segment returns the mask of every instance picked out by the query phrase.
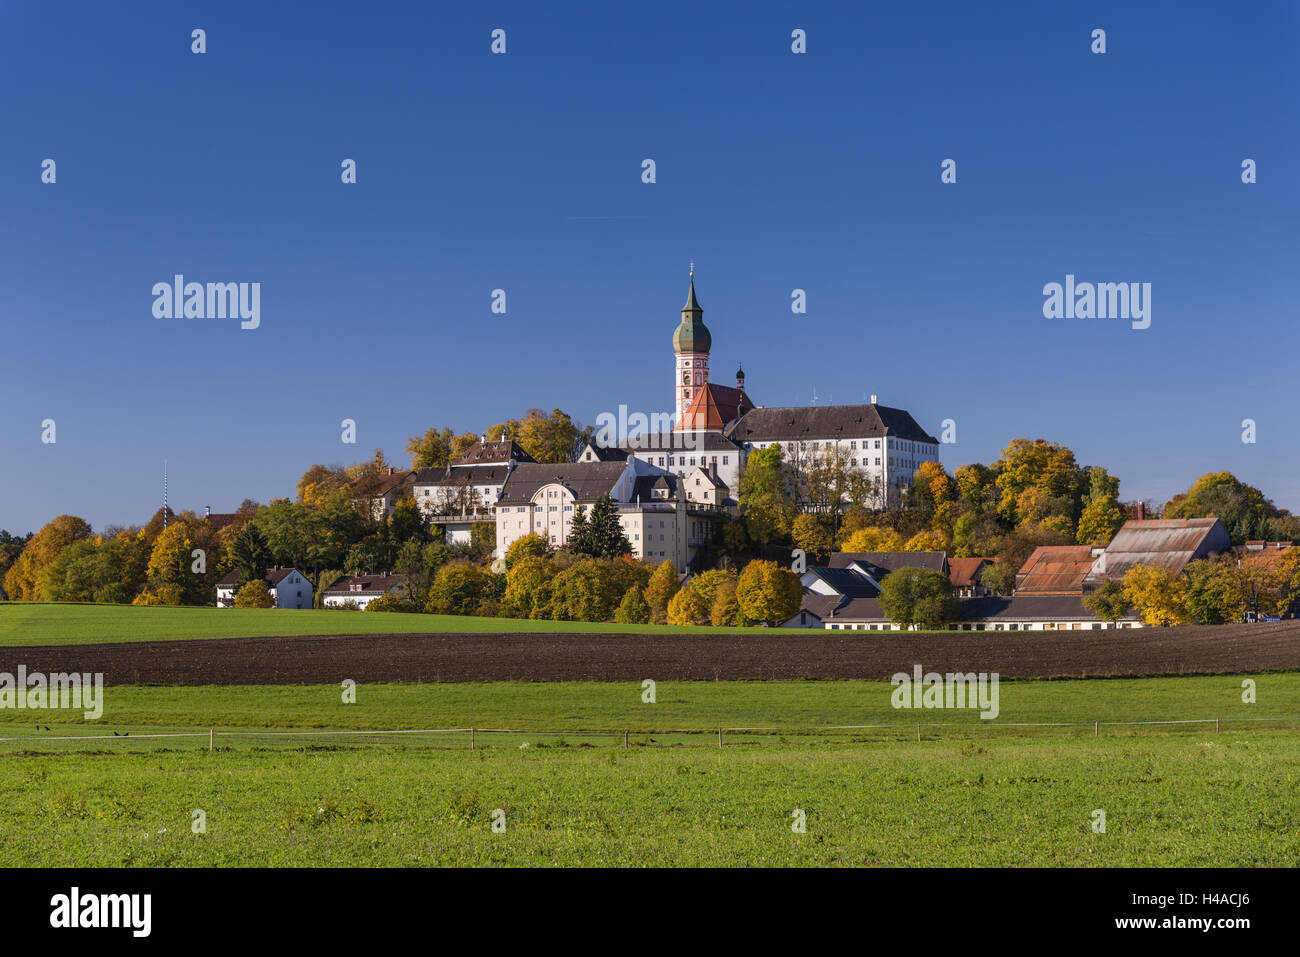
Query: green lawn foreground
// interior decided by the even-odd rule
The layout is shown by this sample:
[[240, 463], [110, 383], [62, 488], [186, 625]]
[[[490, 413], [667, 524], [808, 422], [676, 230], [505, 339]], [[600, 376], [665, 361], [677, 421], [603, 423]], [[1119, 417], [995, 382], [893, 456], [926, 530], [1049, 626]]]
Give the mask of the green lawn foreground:
[[[1257, 732], [1063, 740], [910, 741], [789, 749], [495, 749], [472, 752], [234, 751], [181, 750], [146, 753], [41, 756], [0, 761], [0, 866], [244, 866], [609, 865], [1266, 866], [1300, 865], [1300, 753], [1293, 734]], [[796, 809], [807, 816], [804, 834], [791, 830]], [[1092, 830], [1099, 809], [1106, 814], [1106, 833]], [[491, 828], [496, 810], [504, 812], [505, 832]], [[202, 811], [205, 831], [194, 834], [194, 811]]]
[[[211, 607], [52, 603], [0, 602], [0, 646], [109, 643], [133, 641], [203, 639], [208, 638], [356, 634], [537, 632], [542, 633], [733, 634], [737, 628], [687, 627], [594, 623], [400, 613], [373, 613], [332, 610], [226, 609]], [[788, 633], [807, 634], [807, 629], [750, 629], [756, 634]]]
[[[645, 703], [642, 682], [521, 682], [356, 684], [353, 703], [345, 703], [342, 685], [161, 686], [106, 686], [101, 719], [90, 721], [77, 711], [0, 708], [0, 737], [35, 736], [34, 725], [51, 726], [51, 734], [111, 734], [114, 730], [359, 729], [504, 728], [556, 731], [591, 730], [762, 728], [813, 730], [838, 726], [879, 725], [908, 729], [917, 724], [986, 733], [1005, 727], [1022, 734], [1035, 731], [1017, 725], [1065, 722], [1092, 734], [1092, 723], [1221, 719], [1229, 726], [1266, 719], [1291, 718], [1281, 726], [1300, 725], [1300, 672], [1243, 676], [1182, 676], [1178, 677], [1000, 681], [998, 718], [986, 721], [973, 709], [895, 709], [891, 702], [893, 687], [888, 681], [657, 681], [654, 703]], [[1254, 682], [1255, 704], [1241, 700], [1245, 677]], [[1188, 726], [1187, 731], [1213, 730], [1212, 724]], [[14, 746], [0, 741], [0, 753]]]
[[[359, 685], [355, 704], [342, 704], [339, 686], [109, 687], [101, 722], [72, 721], [37, 730], [53, 713], [0, 710], [0, 737], [219, 727], [216, 751], [207, 751], [207, 737], [166, 739], [0, 744], [0, 866], [616, 865], [1295, 866], [1300, 863], [1300, 722], [1257, 719], [1296, 716], [1300, 673], [1258, 675], [1256, 705], [1242, 703], [1239, 676], [1004, 682], [999, 721], [982, 723], [974, 711], [906, 711], [890, 707], [888, 682], [659, 682], [654, 704], [643, 704], [639, 682]], [[518, 728], [707, 728], [761, 725], [827, 729], [820, 734], [730, 739], [720, 750], [709, 735], [596, 738], [522, 732], [480, 735], [472, 752], [467, 740], [375, 735], [235, 738], [231, 729], [459, 727], [477, 723]], [[1225, 724], [1105, 728], [1093, 738], [1091, 720], [1173, 720], [1216, 715]], [[831, 732], [831, 724], [888, 724], [884, 734]], [[1083, 727], [1014, 729], [1003, 722], [1069, 721]], [[806, 814], [806, 833], [791, 831], [795, 809]], [[1096, 810], [1106, 812], [1106, 833], [1092, 831]], [[505, 833], [491, 830], [496, 809], [505, 812]], [[204, 833], [192, 831], [193, 811], [203, 811]], [[914, 721], [928, 727], [920, 742], [910, 736]]]

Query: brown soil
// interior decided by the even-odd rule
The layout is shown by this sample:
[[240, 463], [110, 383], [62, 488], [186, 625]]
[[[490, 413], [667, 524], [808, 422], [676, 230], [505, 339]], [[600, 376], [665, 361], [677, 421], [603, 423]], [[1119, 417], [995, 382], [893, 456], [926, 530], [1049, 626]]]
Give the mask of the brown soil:
[[1266, 624], [1072, 632], [982, 633], [918, 636], [809, 630], [805, 635], [772, 635], [757, 631], [731, 635], [494, 634], [349, 636], [226, 639], [0, 648], [0, 672], [15, 673], [21, 663], [31, 672], [102, 672], [108, 684], [332, 684], [347, 676], [359, 682], [576, 681], [672, 680], [881, 679], [920, 663], [929, 671], [998, 672], [1003, 677], [1070, 677], [1236, 673], [1300, 669], [1300, 620]]

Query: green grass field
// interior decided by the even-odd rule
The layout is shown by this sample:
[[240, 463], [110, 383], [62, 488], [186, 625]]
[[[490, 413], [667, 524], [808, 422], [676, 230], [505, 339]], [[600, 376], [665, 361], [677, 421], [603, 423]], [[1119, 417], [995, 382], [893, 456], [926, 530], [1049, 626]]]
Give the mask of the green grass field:
[[[346, 634], [555, 632], [578, 633], [735, 633], [735, 628], [689, 627], [546, 621], [398, 613], [371, 613], [330, 610], [226, 609], [211, 607], [178, 607], [0, 602], [0, 646], [107, 643], [133, 641]], [[807, 633], [801, 629], [770, 629], [763, 633]]]
[[34, 724], [49, 725], [69, 734], [104, 733], [127, 729], [347, 729], [508, 728], [558, 730], [708, 729], [769, 727], [805, 730], [847, 725], [883, 725], [911, 730], [916, 723], [985, 732], [1019, 724], [1063, 722], [1091, 728], [1093, 722], [1162, 721], [1220, 718], [1230, 723], [1265, 718], [1300, 718], [1300, 672], [1255, 675], [1257, 703], [1242, 703], [1240, 676], [1002, 681], [999, 686], [1000, 714], [995, 720], [980, 719], [976, 710], [894, 710], [890, 700], [892, 685], [881, 681], [658, 681], [655, 704], [643, 704], [641, 683], [533, 682], [382, 684], [356, 686], [354, 704], [344, 704], [340, 686], [213, 686], [191, 687], [113, 686], [106, 687], [103, 717], [88, 722], [77, 712], [0, 709], [0, 738], [27, 734]]
[[[789, 749], [500, 749], [469, 751], [310, 751], [230, 752], [203, 750], [5, 758], [0, 783], [0, 866], [592, 865], [1295, 866], [1300, 863], [1300, 753], [1293, 734], [1234, 733], [1091, 739], [892, 742]], [[791, 831], [795, 808], [806, 812], [806, 833]], [[1106, 833], [1092, 831], [1095, 809], [1106, 813]], [[205, 814], [206, 833], [192, 833], [194, 810]], [[490, 827], [494, 810], [504, 811], [504, 834]]]
[[[0, 709], [0, 739], [0, 766], [0, 866], [598, 865], [1298, 866], [1300, 858], [1300, 673], [1255, 674], [1257, 704], [1242, 703], [1242, 676], [1002, 681], [997, 721], [981, 721], [976, 710], [895, 710], [887, 681], [658, 682], [655, 704], [643, 704], [641, 683], [361, 684], [347, 705], [338, 686], [109, 686], [97, 723], [67, 711]], [[610, 626], [348, 613], [0, 604], [0, 644], [390, 631], [613, 630]], [[472, 728], [470, 734], [393, 734], [401, 729]], [[1220, 723], [1148, 725], [1118, 722], [1214, 720]], [[790, 830], [796, 808], [806, 813], [806, 833]], [[1106, 811], [1106, 833], [1092, 831], [1093, 811]], [[190, 829], [195, 809], [205, 812], [206, 832]], [[505, 832], [491, 829], [496, 808], [505, 814]]]
[[[1300, 722], [1258, 720], [1296, 717], [1300, 674], [1259, 675], [1255, 706], [1241, 703], [1239, 677], [1002, 682], [1000, 719], [982, 722], [973, 711], [895, 711], [887, 682], [662, 682], [654, 705], [642, 703], [639, 683], [359, 685], [355, 704], [344, 705], [337, 687], [109, 687], [100, 723], [66, 721], [38, 731], [52, 712], [0, 711], [0, 736], [34, 738], [63, 734], [109, 734], [109, 740], [0, 742], [0, 866], [61, 865], [215, 866], [252, 865], [1056, 865], [1295, 866], [1300, 863]], [[306, 730], [465, 727], [519, 728], [511, 733], [480, 733], [472, 752], [466, 735], [268, 736], [269, 728]], [[619, 730], [784, 727], [786, 732], [760, 736], [730, 733], [722, 750], [713, 735], [631, 734], [626, 750]], [[209, 754], [207, 738], [150, 739], [110, 737], [113, 730], [147, 733], [217, 727], [217, 750]], [[1089, 722], [1217, 717], [1221, 725], [1108, 726], [1095, 739]], [[791, 832], [793, 810], [806, 812], [807, 833]], [[206, 834], [191, 833], [193, 810], [206, 814]], [[840, 724], [884, 724], [883, 730], [835, 731]], [[1106, 834], [1090, 828], [1096, 808], [1107, 813]], [[492, 811], [505, 811], [506, 832], [492, 832]], [[1031, 722], [1071, 722], [1074, 727], [1013, 728]], [[606, 729], [603, 737], [566, 734], [563, 729]]]

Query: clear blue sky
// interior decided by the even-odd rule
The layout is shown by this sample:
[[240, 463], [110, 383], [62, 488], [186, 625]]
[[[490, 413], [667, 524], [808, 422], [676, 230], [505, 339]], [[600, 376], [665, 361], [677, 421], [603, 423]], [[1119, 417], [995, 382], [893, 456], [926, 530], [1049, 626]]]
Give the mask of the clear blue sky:
[[[7, 3], [0, 7], [0, 384], [0, 527], [27, 532], [66, 511], [100, 526], [143, 522], [160, 505], [162, 458], [169, 459], [172, 507], [231, 511], [243, 499], [290, 495], [307, 466], [367, 459], [376, 447], [403, 464], [405, 439], [435, 425], [476, 431], [533, 407], [560, 407], [589, 424], [604, 410], [671, 410], [672, 345], [692, 257], [713, 348], [714, 379], [727, 383], [742, 359], [754, 401], [770, 405], [858, 402], [872, 392], [937, 433], [943, 418], [957, 420], [959, 443], [942, 448], [945, 466], [992, 461], [1013, 436], [1047, 437], [1121, 476], [1123, 498], [1167, 498], [1207, 471], [1229, 469], [1289, 509], [1300, 510], [1296, 308], [1299, 23], [1296, 4], [698, 4], [497, 4]], [[242, 332], [235, 321], [154, 319], [150, 287], [180, 271], [190, 280], [262, 282], [261, 329]], [[1151, 282], [1153, 324], [1044, 319], [1042, 287], [1070, 273], [1082, 280]], [[488, 53], [494, 27], [507, 29], [507, 55]], [[939, 183], [941, 160], [958, 160], [957, 185]], [[340, 444], [341, 419], [358, 422], [358, 445]], [[508, 315], [490, 313], [490, 291], [507, 290]], [[358, 161], [358, 184], [340, 184], [342, 159]], [[793, 288], [808, 291], [808, 315], [790, 313]], [[1258, 184], [1239, 182], [1244, 157], [1258, 161]], [[807, 30], [808, 54], [790, 53], [792, 29]], [[190, 53], [192, 28], [207, 30], [207, 54]], [[1108, 53], [1090, 54], [1090, 32], [1106, 29]], [[57, 444], [40, 443], [42, 419], [57, 420]], [[1258, 444], [1240, 442], [1242, 419], [1258, 422]], [[40, 183], [40, 162], [56, 159], [58, 183]], [[640, 183], [644, 157], [656, 159], [658, 183]]]

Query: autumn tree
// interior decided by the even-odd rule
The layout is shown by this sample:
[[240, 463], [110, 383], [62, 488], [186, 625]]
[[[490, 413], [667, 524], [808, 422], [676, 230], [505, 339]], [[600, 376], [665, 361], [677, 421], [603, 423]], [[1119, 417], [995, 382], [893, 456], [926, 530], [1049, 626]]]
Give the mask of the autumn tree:
[[841, 543], [841, 552], [884, 552], [904, 550], [906, 542], [897, 531], [887, 528], [869, 526], [857, 530]]
[[709, 620], [709, 607], [691, 584], [687, 582], [670, 600], [667, 609], [667, 624], [677, 626], [706, 625]]
[[997, 508], [1002, 518], [1013, 525], [1033, 524], [1073, 536], [1076, 520], [1084, 487], [1084, 474], [1070, 449], [1056, 443], [1018, 438], [1012, 440], [992, 467], [997, 476], [995, 483], [999, 496]]
[[524, 557], [531, 557], [544, 558], [549, 556], [552, 550], [545, 537], [536, 533], [530, 533], [517, 539], [507, 548], [504, 560], [507, 570], [511, 567], [520, 559]]
[[1077, 527], [1077, 541], [1082, 545], [1103, 546], [1109, 543], [1124, 522], [1123, 512], [1119, 504], [1119, 479], [1110, 475], [1103, 467], [1095, 466], [1088, 470], [1089, 487]]
[[1128, 570], [1123, 579], [1125, 597], [1129, 605], [1136, 609], [1144, 624], [1162, 626], [1190, 623], [1191, 618], [1187, 610], [1188, 583], [1186, 579], [1158, 566], [1138, 564]]
[[1107, 580], [1095, 590], [1082, 598], [1083, 607], [1100, 620], [1113, 623], [1125, 615], [1130, 607], [1123, 584], [1113, 580]]
[[735, 582], [738, 576], [734, 569], [712, 569], [695, 574], [690, 580], [691, 587], [699, 596], [707, 609], [711, 607], [715, 599], [717, 589], [726, 582]]
[[1275, 522], [1284, 515], [1258, 489], [1240, 482], [1232, 473], [1226, 471], [1202, 475], [1187, 492], [1176, 495], [1164, 508], [1164, 518], [1189, 518], [1216, 517], [1228, 531], [1234, 543], [1273, 537]]
[[624, 624], [641, 624], [648, 623], [650, 619], [650, 609], [639, 588], [629, 586], [615, 612], [615, 621]]
[[273, 598], [266, 582], [260, 578], [254, 578], [244, 583], [237, 591], [234, 600], [234, 607], [239, 608], [270, 608], [274, 606]]
[[802, 588], [799, 578], [788, 569], [772, 561], [756, 560], [750, 562], [740, 574], [737, 585], [737, 603], [740, 611], [748, 620], [776, 626], [790, 619], [798, 612], [802, 598]]
[[817, 561], [824, 561], [834, 548], [834, 534], [829, 522], [822, 516], [810, 513], [804, 513], [795, 518], [792, 526], [791, 535], [796, 547], [802, 549], [812, 558]]
[[38, 601], [41, 597], [40, 590], [43, 573], [63, 549], [76, 541], [90, 538], [93, 530], [86, 521], [76, 516], [65, 514], [53, 519], [40, 529], [27, 543], [5, 575], [5, 591], [12, 600]]
[[440, 567], [431, 584], [425, 610], [429, 613], [464, 616], [476, 614], [484, 599], [490, 597], [493, 584], [491, 574], [465, 560], [454, 560]]
[[715, 590], [714, 597], [710, 610], [710, 624], [717, 626], [745, 626], [750, 623], [741, 615], [737, 598], [738, 580], [732, 579], [720, 583]]
[[658, 623], [665, 623], [668, 603], [679, 588], [679, 583], [676, 571], [670, 561], [665, 560], [654, 570], [644, 591], [644, 596], [651, 611], [651, 621]]
[[341, 465], [329, 466], [314, 464], [306, 471], [296, 485], [297, 502], [318, 507], [324, 505], [332, 493], [349, 487], [349, 479]]
[[547, 618], [551, 596], [550, 584], [556, 572], [555, 565], [548, 557], [528, 554], [522, 554], [508, 562], [503, 603], [506, 614], [512, 617], [538, 619]]

